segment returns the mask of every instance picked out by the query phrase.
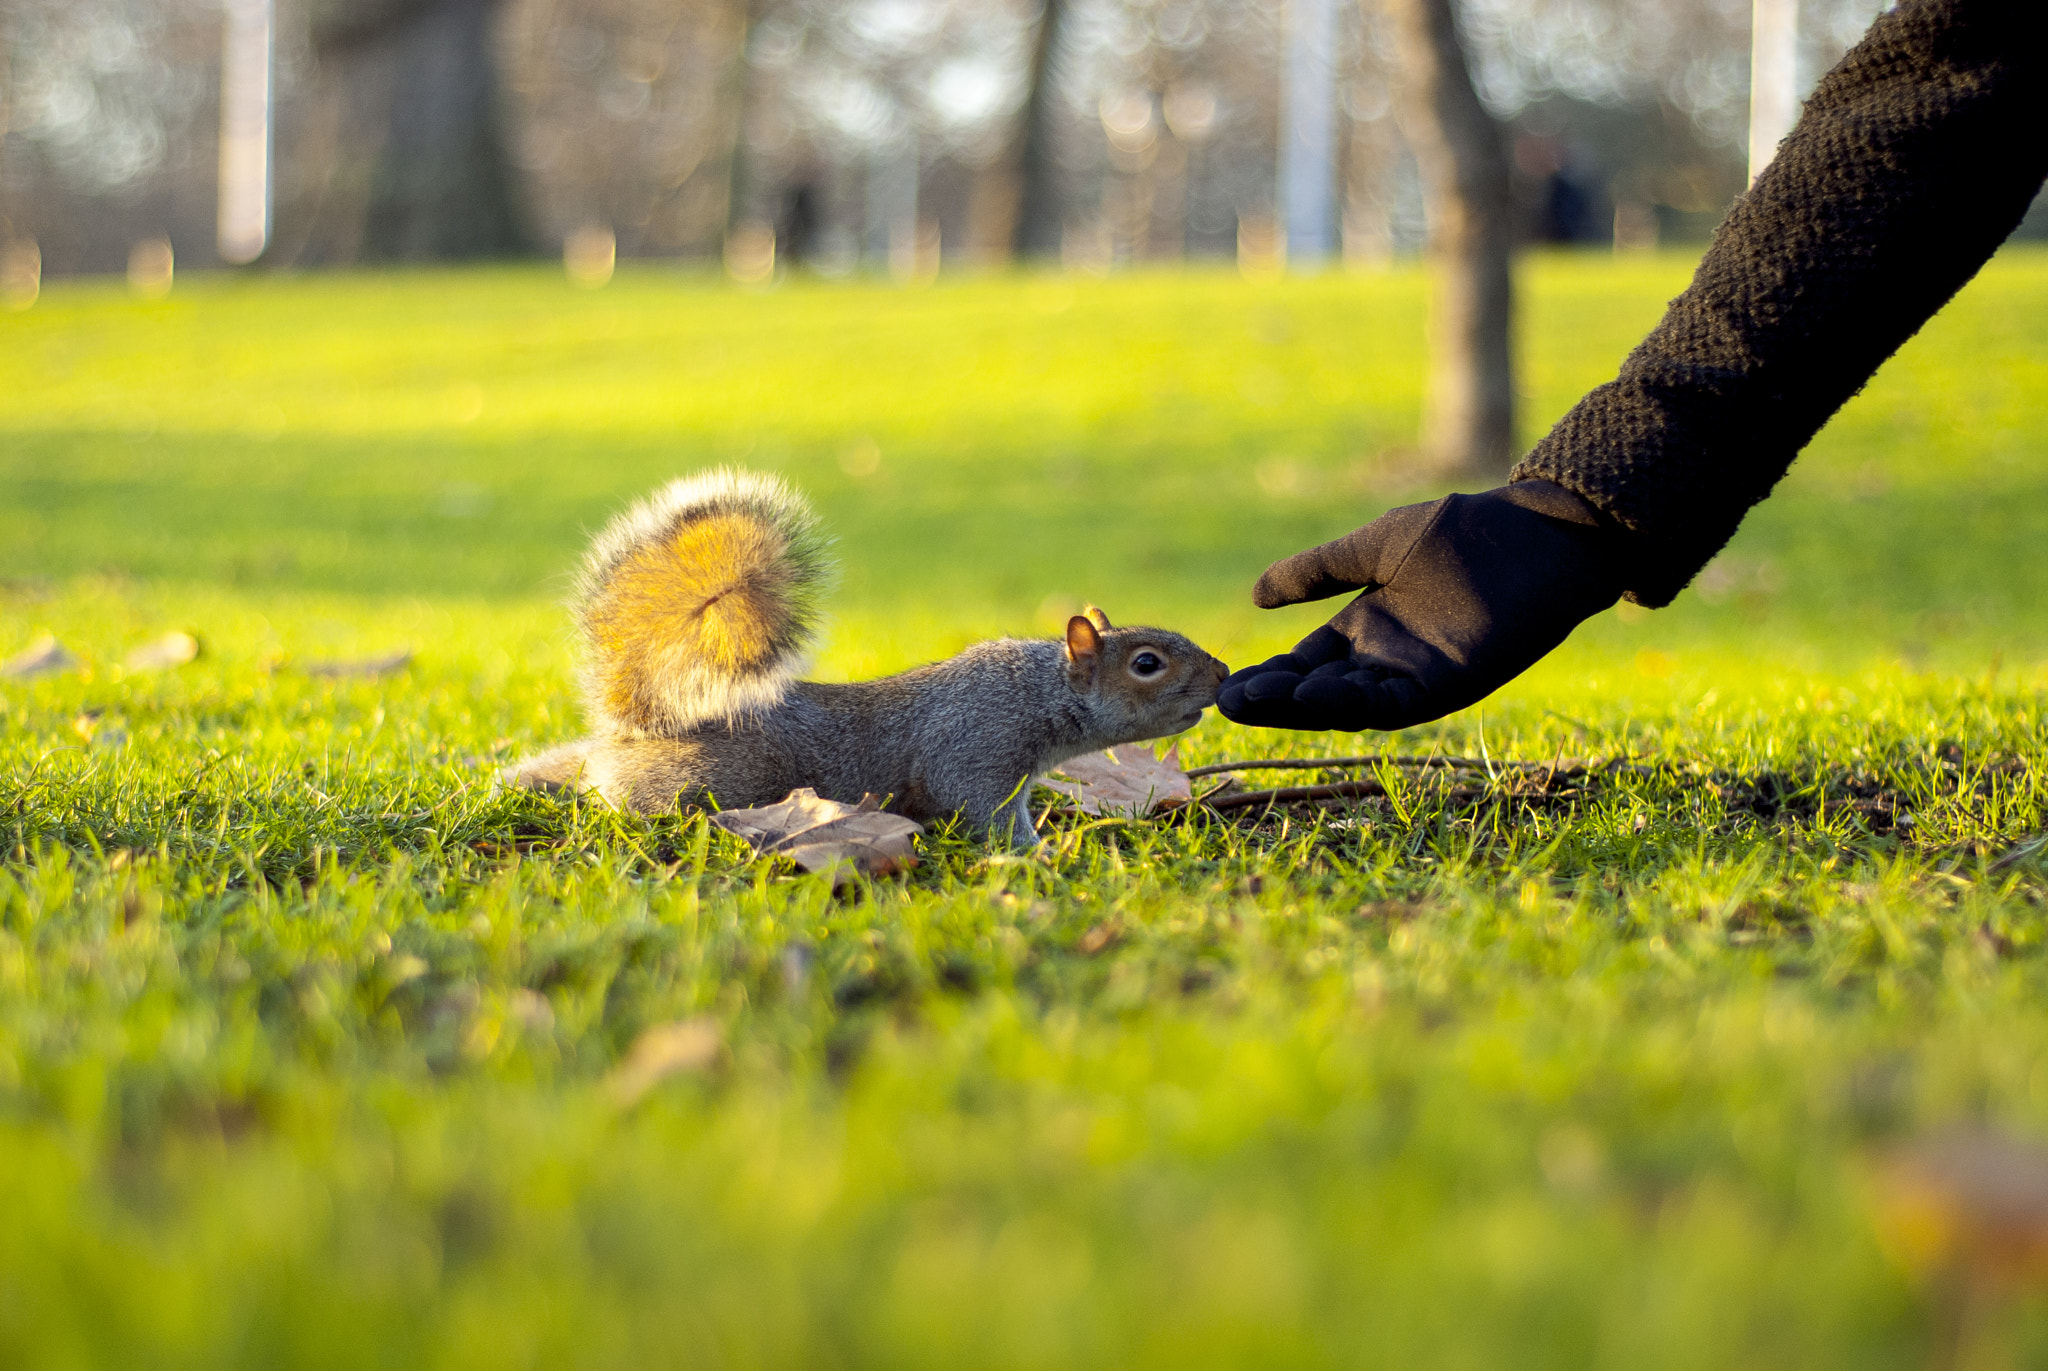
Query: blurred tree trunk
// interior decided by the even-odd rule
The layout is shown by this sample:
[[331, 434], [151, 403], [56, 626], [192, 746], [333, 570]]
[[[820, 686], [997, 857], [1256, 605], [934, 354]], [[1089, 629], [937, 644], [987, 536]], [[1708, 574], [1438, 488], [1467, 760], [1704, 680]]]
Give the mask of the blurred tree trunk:
[[1402, 129], [1416, 157], [1424, 191], [1433, 282], [1429, 318], [1429, 373], [1421, 440], [1424, 459], [1446, 476], [1504, 478], [1514, 458], [1514, 383], [1511, 344], [1512, 313], [1510, 165], [1504, 132], [1478, 99], [1457, 30], [1452, 0], [1384, 0], [1393, 24], [1400, 78]]
[[342, 70], [379, 71], [389, 79], [390, 97], [377, 108], [383, 138], [370, 177], [360, 256], [369, 261], [422, 261], [516, 255], [532, 248], [506, 153], [498, 75], [490, 31], [499, 0], [310, 0], [311, 37], [319, 59]]
[[1042, 0], [1042, 10], [1031, 56], [1026, 101], [1020, 117], [1021, 133], [1017, 162], [1018, 195], [1011, 249], [1018, 258], [1056, 256], [1061, 250], [1063, 219], [1055, 144], [1056, 103], [1054, 59], [1065, 14], [1065, 0]]
[[752, 114], [755, 86], [749, 51], [751, 37], [769, 0], [739, 0], [730, 7], [738, 29], [724, 102], [732, 117], [731, 153], [727, 173], [726, 229], [728, 236], [742, 224], [751, 221], [772, 223], [775, 216], [758, 201], [764, 188], [756, 184], [755, 170], [748, 143], [748, 125]]

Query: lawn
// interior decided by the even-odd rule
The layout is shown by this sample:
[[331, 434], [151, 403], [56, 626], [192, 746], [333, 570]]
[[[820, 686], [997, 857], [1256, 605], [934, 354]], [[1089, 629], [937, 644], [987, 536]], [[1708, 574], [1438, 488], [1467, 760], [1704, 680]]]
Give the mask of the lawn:
[[[0, 323], [0, 659], [51, 634], [80, 660], [70, 671], [0, 684], [0, 1366], [1861, 1367], [2038, 1365], [2048, 1354], [2041, 1268], [1978, 1252], [1949, 1200], [1918, 1205], [1896, 1162], [1972, 1136], [2048, 1139], [2048, 737], [2048, 253], [2004, 254], [1840, 416], [1698, 585], [1668, 611], [1603, 614], [1526, 678], [1470, 712], [1394, 736], [1263, 734], [1208, 719], [1180, 742], [1184, 762], [1376, 752], [1478, 759], [1477, 770], [1388, 772], [1390, 795], [1327, 808], [1050, 825], [1047, 861], [1005, 859], [941, 830], [914, 874], [847, 890], [759, 862], [695, 814], [644, 820], [492, 789], [497, 764], [578, 731], [561, 594], [582, 538], [627, 500], [674, 473], [734, 462], [789, 474], [826, 513], [846, 570], [817, 671], [836, 680], [901, 668], [995, 633], [1048, 633], [1082, 602], [1185, 631], [1234, 664], [1276, 652], [1318, 622], [1314, 607], [1260, 614], [1247, 588], [1265, 562], [1433, 490], [1412, 466], [1425, 283], [1413, 270], [1251, 284], [1223, 271], [944, 280], [928, 290], [794, 282], [762, 294], [651, 266], [582, 292], [547, 270], [189, 280], [157, 302], [106, 283], [56, 283]], [[1537, 257], [1523, 271], [1526, 438], [1608, 374], [1688, 274], [1683, 258]], [[173, 629], [204, 645], [189, 666], [133, 671], [127, 652]], [[318, 674], [404, 649], [410, 664], [384, 677]]]

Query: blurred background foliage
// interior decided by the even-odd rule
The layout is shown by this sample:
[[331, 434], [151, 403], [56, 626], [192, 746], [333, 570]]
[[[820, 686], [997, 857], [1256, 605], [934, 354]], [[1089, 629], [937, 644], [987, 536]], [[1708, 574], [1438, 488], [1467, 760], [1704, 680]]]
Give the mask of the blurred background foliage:
[[[891, 265], [899, 275], [1005, 259], [1020, 245], [1087, 267], [1236, 251], [1242, 225], [1272, 217], [1285, 5], [1269, 0], [552, 0], [279, 0], [276, 66], [276, 230], [265, 262], [282, 267], [556, 251], [578, 228], [602, 227], [625, 257], [716, 257], [735, 223], [774, 224], [780, 258], [830, 275]], [[1521, 233], [1529, 241], [1649, 244], [1700, 241], [1742, 184], [1749, 73], [1747, 0], [1470, 0], [1459, 8], [1470, 62], [1487, 105], [1511, 126]], [[38, 242], [45, 275], [121, 270], [136, 242], [168, 237], [181, 265], [213, 262], [221, 9], [216, 0], [0, 0], [0, 238]], [[1387, 25], [1375, 0], [1340, 7], [1337, 95], [1344, 255], [1378, 262], [1418, 250], [1425, 230], [1416, 170], [1394, 118]], [[1869, 23], [1878, 0], [1807, 0], [1801, 7], [1802, 84], [1809, 84]], [[387, 212], [409, 182], [460, 183], [468, 204], [460, 232], [433, 231]]]

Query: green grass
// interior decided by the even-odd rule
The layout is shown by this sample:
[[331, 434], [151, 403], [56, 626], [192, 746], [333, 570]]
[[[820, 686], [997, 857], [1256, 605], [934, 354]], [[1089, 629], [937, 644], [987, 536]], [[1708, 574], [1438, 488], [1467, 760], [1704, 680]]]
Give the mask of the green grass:
[[[1430, 490], [1404, 474], [1420, 384], [1422, 281], [1413, 272], [1250, 285], [1222, 272], [740, 291], [654, 269], [581, 293], [544, 271], [192, 281], [148, 304], [101, 283], [58, 284], [0, 329], [0, 656], [49, 631], [83, 659], [79, 671], [0, 686], [0, 1365], [1919, 1367], [1950, 1353], [1949, 1303], [1893, 1258], [1872, 1218], [1884, 1150], [1958, 1126], [2048, 1135], [2048, 865], [2037, 847], [2048, 791], [2048, 254], [2004, 255], [1833, 424], [1698, 592], [1665, 612], [1603, 615], [1524, 680], [1460, 717], [1390, 738], [1252, 733], [1210, 719], [1182, 741], [1184, 759], [1429, 750], [1497, 759], [1633, 758], [1541, 797], [1508, 772], [1459, 801], [1432, 783], [1325, 812], [1056, 826], [1050, 861], [1006, 861], [941, 831], [914, 876], [835, 897], [821, 881], [758, 865], [698, 816], [645, 820], [491, 791], [495, 763], [577, 731], [559, 594], [583, 536], [627, 499], [678, 471], [738, 461], [792, 475], [826, 512], [847, 569], [820, 672], [838, 679], [898, 668], [996, 632], [1044, 632], [1080, 601], [1187, 631], [1233, 662], [1274, 652], [1316, 623], [1315, 611], [1253, 612], [1246, 589], [1265, 562]], [[1527, 265], [1523, 345], [1529, 438], [1612, 368], [1686, 278], [1686, 261], [1558, 258]], [[1969, 1306], [1962, 1355], [1983, 1366], [2048, 1358], [2048, 1303], [2024, 1290]], [[644, 1029], [678, 1020], [715, 1024], [717, 1052], [633, 1098], [615, 1073]], [[124, 672], [126, 650], [171, 628], [197, 633], [205, 655], [171, 673]], [[414, 664], [379, 682], [309, 676], [306, 664], [408, 647]]]

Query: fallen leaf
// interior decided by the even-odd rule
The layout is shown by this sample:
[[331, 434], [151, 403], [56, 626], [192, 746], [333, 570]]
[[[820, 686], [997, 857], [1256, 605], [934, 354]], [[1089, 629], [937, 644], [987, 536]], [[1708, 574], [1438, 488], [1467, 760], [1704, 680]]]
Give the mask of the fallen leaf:
[[1093, 925], [1083, 935], [1077, 945], [1085, 955], [1094, 956], [1122, 941], [1122, 931], [1120, 926], [1112, 922]]
[[77, 659], [51, 636], [45, 635], [34, 641], [20, 653], [0, 665], [0, 678], [21, 679], [65, 670], [77, 664]]
[[636, 1039], [622, 1061], [608, 1076], [604, 1085], [616, 1104], [623, 1108], [638, 1102], [659, 1082], [677, 1073], [701, 1071], [714, 1063], [722, 1047], [722, 1030], [717, 1020], [702, 1016], [691, 1019], [661, 1024], [645, 1029]]
[[137, 647], [127, 654], [123, 664], [129, 671], [145, 671], [166, 669], [192, 662], [200, 653], [200, 642], [192, 635], [181, 631], [173, 631]]
[[1058, 765], [1053, 772], [1066, 780], [1044, 780], [1039, 783], [1068, 797], [1083, 813], [1099, 815], [1125, 813], [1140, 816], [1185, 805], [1192, 799], [1192, 784], [1178, 763], [1177, 744], [1169, 746], [1163, 755], [1155, 756], [1149, 747], [1125, 743], [1105, 752], [1087, 753]]
[[389, 960], [386, 966], [386, 974], [391, 987], [401, 986], [427, 974], [430, 969], [429, 963], [423, 959], [409, 954], [402, 954]]
[[1918, 1274], [1957, 1273], [1998, 1288], [2048, 1289], [2048, 1147], [1989, 1131], [1963, 1131], [1897, 1150], [1880, 1159], [1872, 1178], [1875, 1218], [1881, 1242], [1897, 1262]]
[[546, 996], [526, 987], [514, 991], [509, 998], [507, 1007], [512, 1017], [530, 1031], [543, 1034], [552, 1031], [556, 1020], [551, 1004]]
[[787, 857], [807, 872], [850, 867], [866, 874], [886, 875], [915, 866], [913, 839], [924, 831], [918, 823], [881, 811], [877, 797], [867, 795], [858, 807], [819, 797], [812, 788], [795, 789], [779, 804], [715, 814], [710, 822], [743, 839], [762, 853]]
[[105, 712], [100, 709], [87, 709], [73, 718], [70, 725], [73, 732], [85, 742], [97, 746], [108, 748], [118, 748], [124, 745], [128, 738], [128, 730], [117, 722], [110, 725], [105, 721]]
[[409, 649], [403, 649], [379, 657], [350, 661], [318, 661], [308, 663], [302, 668], [306, 675], [336, 678], [380, 678], [403, 670], [411, 661], [414, 653]]

